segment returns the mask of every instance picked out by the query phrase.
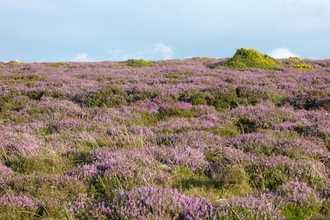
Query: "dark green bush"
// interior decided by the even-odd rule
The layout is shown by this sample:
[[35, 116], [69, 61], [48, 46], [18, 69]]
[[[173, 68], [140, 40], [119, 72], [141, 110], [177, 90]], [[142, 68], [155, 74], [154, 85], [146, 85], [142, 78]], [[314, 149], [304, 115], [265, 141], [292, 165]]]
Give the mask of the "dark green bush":
[[239, 101], [238, 97], [237, 97], [235, 89], [234, 89], [230, 87], [226, 90], [208, 90], [197, 92], [199, 91], [193, 90], [188, 90], [183, 93], [179, 96], [179, 101], [189, 102], [193, 105], [205, 105], [214, 106], [217, 110], [221, 110], [235, 107], [238, 105]]
[[193, 105], [207, 105], [211, 102], [207, 101], [212, 99], [208, 94], [201, 92], [199, 92], [195, 90], [187, 90], [179, 96], [179, 101], [182, 101], [191, 103]]
[[215, 93], [214, 101], [212, 104], [216, 109], [217, 110], [221, 110], [231, 108], [236, 108], [240, 101], [237, 96], [235, 89], [234, 89], [230, 87], [225, 91], [222, 91], [220, 90]]
[[248, 86], [240, 86], [236, 88], [236, 93], [238, 98], [239, 98], [247, 104], [250, 105], [254, 105], [263, 101], [263, 100], [267, 100], [271, 98], [265, 90], [261, 90], [261, 88]]
[[127, 104], [126, 97], [127, 97], [127, 93], [122, 88], [116, 87], [108, 87], [101, 90], [78, 95], [73, 98], [73, 102], [74, 101], [80, 104], [81, 106], [86, 107], [119, 107]]
[[133, 88], [131, 91], [127, 92], [128, 98], [127, 96], [127, 100], [129, 103], [138, 101], [142, 100], [151, 99], [157, 97], [160, 93], [159, 91], [155, 89], [145, 90], [140, 90], [137, 88]]
[[126, 64], [127, 65], [133, 67], [142, 67], [149, 66], [153, 65], [153, 63], [142, 59], [130, 59], [125, 62]]
[[32, 91], [28, 91], [25, 95], [32, 99], [36, 100], [40, 100], [45, 93], [45, 91], [41, 90], [34, 90]]
[[267, 55], [259, 53], [258, 51], [254, 49], [238, 48], [235, 54], [232, 58], [227, 59], [225, 62], [225, 66], [226, 66], [231, 69], [238, 69], [240, 70], [248, 68], [256, 68], [269, 69], [273, 68], [277, 66], [282, 66], [281, 62], [280, 62], [273, 58]]

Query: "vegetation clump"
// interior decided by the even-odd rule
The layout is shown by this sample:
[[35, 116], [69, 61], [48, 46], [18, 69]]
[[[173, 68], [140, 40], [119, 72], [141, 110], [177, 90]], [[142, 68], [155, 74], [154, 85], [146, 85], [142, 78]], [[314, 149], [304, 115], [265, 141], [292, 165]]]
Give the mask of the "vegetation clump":
[[10, 61], [4, 64], [7, 64], [11, 66], [16, 66], [21, 64], [23, 64], [18, 61], [12, 60], [14, 61]]
[[125, 60], [126, 65], [133, 67], [139, 67], [152, 66], [153, 64], [154, 63], [141, 59], [130, 59], [126, 61]]
[[70, 64], [66, 62], [57, 62], [49, 65], [49, 66], [53, 67], [58, 67], [67, 66]]
[[232, 69], [239, 69], [254, 68], [269, 69], [273, 68], [277, 66], [282, 66], [281, 62], [267, 55], [259, 53], [258, 51], [254, 49], [238, 48], [234, 56], [226, 60], [224, 64], [229, 68]]
[[303, 70], [315, 70], [315, 67], [312, 66], [307, 64], [298, 64], [293, 66], [294, 69]]

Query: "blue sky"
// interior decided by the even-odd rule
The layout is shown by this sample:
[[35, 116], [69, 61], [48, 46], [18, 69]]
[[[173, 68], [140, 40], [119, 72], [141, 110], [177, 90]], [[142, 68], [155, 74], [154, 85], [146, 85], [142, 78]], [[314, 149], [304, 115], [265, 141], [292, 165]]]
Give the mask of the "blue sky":
[[0, 0], [0, 17], [1, 21], [0, 44], [0, 61], [16, 60], [23, 62], [87, 61], [124, 60], [132, 58], [139, 58], [149, 60], [176, 59], [183, 59], [191, 57], [208, 57], [221, 58], [233, 56], [237, 48], [241, 47], [252, 48], [278, 58], [293, 56], [298, 56], [303, 58], [320, 59], [330, 58], [330, 0], [173, 0]]

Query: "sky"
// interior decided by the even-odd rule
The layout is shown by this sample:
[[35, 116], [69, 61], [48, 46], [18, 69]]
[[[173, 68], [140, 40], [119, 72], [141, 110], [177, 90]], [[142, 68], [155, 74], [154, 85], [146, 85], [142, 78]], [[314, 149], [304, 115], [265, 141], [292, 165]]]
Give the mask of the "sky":
[[194, 57], [205, 57], [222, 58], [234, 56], [237, 48], [243, 47], [255, 49], [276, 58], [298, 57], [312, 59], [325, 59], [330, 58], [330, 0], [324, 0], [151, 0], [0, 0], [0, 19], [1, 23], [0, 40], [0, 61], [6, 62], [12, 60], [23, 62], [47, 62], [70, 61], [86, 62], [97, 61], [121, 61], [129, 59], [161, 60], [168, 59], [184, 59]]

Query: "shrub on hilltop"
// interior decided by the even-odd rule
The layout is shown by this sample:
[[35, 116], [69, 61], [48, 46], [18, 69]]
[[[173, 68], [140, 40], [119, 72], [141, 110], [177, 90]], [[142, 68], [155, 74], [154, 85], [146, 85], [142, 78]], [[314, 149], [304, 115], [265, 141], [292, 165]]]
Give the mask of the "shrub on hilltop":
[[67, 66], [70, 64], [66, 62], [57, 62], [49, 65], [49, 66], [53, 67], [58, 67]]
[[13, 67], [14, 66], [20, 65], [24, 65], [24, 63], [20, 63], [19, 61], [13, 60], [11, 61], [10, 61], [6, 63], [4, 64], [6, 64]]
[[315, 67], [312, 66], [307, 64], [298, 64], [292, 67], [295, 69], [302, 70], [315, 70]]
[[125, 60], [126, 65], [133, 67], [140, 67], [149, 66], [153, 65], [153, 63], [142, 59], [130, 59], [126, 61]]
[[265, 54], [260, 53], [256, 50], [254, 49], [238, 48], [234, 56], [226, 60], [224, 64], [229, 68], [232, 69], [240, 69], [253, 68], [270, 69], [277, 66], [282, 66], [281, 62]]

